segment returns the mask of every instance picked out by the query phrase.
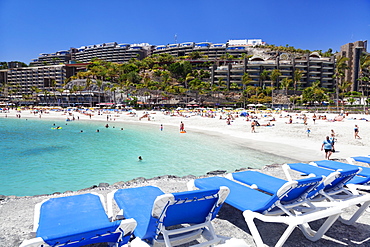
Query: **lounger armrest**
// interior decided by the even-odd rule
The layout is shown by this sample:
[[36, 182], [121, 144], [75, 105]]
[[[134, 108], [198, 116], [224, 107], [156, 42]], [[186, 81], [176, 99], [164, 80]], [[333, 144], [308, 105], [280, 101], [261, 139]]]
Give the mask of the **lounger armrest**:
[[277, 191], [276, 195], [280, 198], [285, 194], [288, 192], [297, 185], [298, 182], [296, 181], [289, 181], [287, 182]]
[[355, 162], [356, 161], [352, 158], [350, 157], [346, 159], [348, 163], [352, 164], [353, 166]]
[[51, 245], [46, 244], [42, 238], [41, 237], [37, 237], [37, 238], [30, 239], [28, 240], [24, 240], [19, 247], [37, 247], [42, 246], [47, 247]]
[[219, 192], [219, 197], [217, 203], [217, 207], [221, 205], [226, 199], [230, 192], [230, 189], [229, 188], [225, 186], [221, 186]]
[[122, 220], [120, 225], [119, 228], [119, 229], [123, 231], [125, 236], [127, 235], [131, 235], [135, 229], [137, 225], [137, 222], [133, 219], [124, 219], [126, 220]]
[[[107, 213], [108, 217], [112, 222], [113, 220], [113, 205], [114, 195], [117, 190], [115, 190], [107, 194]], [[122, 211], [122, 216], [123, 214], [123, 209]]]
[[34, 210], [34, 219], [33, 230], [31, 231], [36, 232], [37, 232], [37, 230], [39, 226], [40, 213], [42, 204], [48, 200], [50, 199], [46, 199], [41, 202], [36, 204]]
[[164, 209], [168, 204], [173, 202], [175, 201], [174, 196], [175, 195], [169, 194], [165, 194], [157, 197], [154, 202], [152, 210], [152, 216], [156, 218], [159, 218], [164, 210]]
[[198, 189], [195, 185], [195, 180], [193, 179], [188, 182], [187, 183], [187, 189], [190, 191]]
[[327, 176], [325, 178], [323, 182], [324, 184], [324, 186], [326, 186], [330, 184], [339, 176], [340, 176], [340, 171], [338, 170], [334, 172], [333, 172]]

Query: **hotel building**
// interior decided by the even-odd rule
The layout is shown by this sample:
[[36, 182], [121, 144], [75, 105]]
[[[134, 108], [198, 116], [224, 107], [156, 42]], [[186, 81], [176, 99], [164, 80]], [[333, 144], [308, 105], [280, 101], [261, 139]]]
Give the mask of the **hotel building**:
[[[360, 77], [360, 59], [362, 55], [367, 53], [367, 41], [357, 41], [355, 42], [346, 44], [342, 46], [340, 51], [338, 54], [339, 56], [346, 57], [349, 59], [347, 62], [349, 69], [346, 70], [345, 73], [344, 81], [353, 83], [352, 84], [351, 89], [351, 91], [362, 91], [361, 85], [363, 85], [358, 80]], [[363, 71], [367, 74], [368, 74], [368, 71]]]
[[[277, 68], [281, 74], [279, 78], [280, 82], [284, 77], [293, 78], [295, 70], [300, 70], [302, 73], [302, 77], [298, 85], [298, 89], [303, 89], [312, 85], [313, 82], [320, 81], [320, 87], [331, 89], [334, 89], [334, 82], [332, 77], [334, 73], [335, 64], [334, 57], [328, 58], [322, 58], [316, 53], [312, 53], [297, 58], [291, 57], [287, 54], [282, 54], [274, 59], [271, 56], [269, 59], [258, 56], [242, 59], [238, 64], [232, 61], [225, 65], [217, 66], [216, 64], [211, 67], [211, 82], [216, 84], [220, 81], [226, 82], [229, 88], [232, 83], [242, 86], [242, 76], [247, 72], [251, 80], [249, 85], [258, 86], [271, 86], [271, 81], [270, 79], [262, 81], [260, 74], [265, 70], [270, 72]], [[275, 82], [274, 87], [279, 87]]]
[[[168, 54], [178, 57], [185, 57], [196, 51], [203, 57], [197, 60], [188, 60], [193, 64], [203, 64], [202, 69], [209, 70], [211, 75], [209, 79], [211, 83], [216, 84], [222, 81], [229, 87], [234, 83], [241, 86], [243, 73], [248, 73], [251, 79], [251, 85], [260, 86], [271, 86], [271, 80], [262, 81], [260, 75], [265, 70], [270, 71], [277, 69], [281, 72], [280, 81], [285, 77], [292, 78], [296, 69], [302, 70], [302, 77], [297, 86], [298, 90], [311, 86], [313, 82], [320, 81], [320, 86], [329, 89], [335, 89], [335, 82], [333, 78], [335, 66], [335, 57], [320, 57], [318, 53], [304, 54], [298, 57], [287, 53], [283, 53], [263, 48], [264, 42], [260, 39], [247, 39], [243, 40], [230, 40], [225, 43], [218, 43], [202, 42], [198, 43], [192, 42], [154, 46], [146, 43], [140, 44], [119, 44], [114, 42], [80, 47], [49, 54], [44, 54], [30, 63], [30, 67], [14, 68], [0, 71], [0, 83], [8, 85], [13, 95], [20, 98], [24, 95], [34, 94], [34, 87], [51, 91], [54, 87], [61, 88], [66, 79], [80, 71], [86, 69], [87, 64], [95, 57], [107, 61], [121, 63], [127, 62], [132, 58], [142, 59], [153, 54]], [[357, 82], [356, 69], [358, 72], [358, 58], [360, 53], [366, 51], [366, 42], [359, 41], [342, 47], [341, 55], [353, 57], [353, 67], [347, 76], [352, 81]], [[204, 67], [207, 62], [210, 66]], [[353, 88], [357, 90], [357, 84]]]

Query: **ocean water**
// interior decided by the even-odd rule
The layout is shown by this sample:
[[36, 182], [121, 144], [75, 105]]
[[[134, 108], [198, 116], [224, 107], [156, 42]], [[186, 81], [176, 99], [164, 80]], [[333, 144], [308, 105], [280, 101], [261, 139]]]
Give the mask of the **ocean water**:
[[[185, 134], [178, 133], [178, 128], [170, 126], [164, 126], [164, 130], [160, 131], [160, 125], [135, 124], [108, 122], [109, 128], [104, 127], [107, 122], [91, 122], [81, 121], [67, 122], [59, 120], [19, 119], [0, 118], [0, 137], [1, 141], [0, 150], [0, 194], [22, 196], [54, 193], [86, 188], [103, 182], [111, 184], [120, 181], [126, 181], [139, 177], [151, 178], [162, 175], [174, 175], [178, 176], [193, 175], [202, 175], [210, 171], [219, 170], [226, 170], [230, 172], [243, 167], [253, 167], [258, 168], [267, 164], [288, 162], [285, 158], [267, 154], [246, 148], [239, 144], [225, 140], [219, 136], [208, 135], [197, 132], [189, 131]], [[57, 126], [62, 126], [61, 130], [51, 129]], [[142, 156], [143, 160], [139, 161], [137, 156]]]

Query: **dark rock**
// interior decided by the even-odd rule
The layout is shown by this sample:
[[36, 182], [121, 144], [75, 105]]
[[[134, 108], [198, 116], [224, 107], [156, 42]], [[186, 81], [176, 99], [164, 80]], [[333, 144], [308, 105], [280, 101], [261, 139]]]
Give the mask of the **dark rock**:
[[130, 183], [141, 183], [147, 181], [144, 177], [139, 177], [132, 180], [126, 182]]
[[55, 192], [51, 195], [60, 195], [62, 193], [60, 192]]
[[224, 174], [228, 171], [224, 170], [217, 170], [215, 171], [207, 172], [207, 175], [215, 175]]
[[99, 183], [98, 187], [109, 187], [109, 184], [107, 183]]
[[188, 176], [183, 176], [182, 179], [190, 180], [191, 179], [196, 179], [197, 177], [193, 175], [186, 175]]
[[176, 178], [180, 178], [178, 176], [172, 175], [162, 175], [164, 176], [160, 176], [152, 178], [154, 180], [167, 179]]
[[0, 200], [5, 200], [6, 198], [6, 196], [2, 195], [0, 195]]
[[77, 191], [85, 191], [97, 188], [99, 186], [96, 185], [95, 185], [91, 186], [91, 187], [79, 190]]

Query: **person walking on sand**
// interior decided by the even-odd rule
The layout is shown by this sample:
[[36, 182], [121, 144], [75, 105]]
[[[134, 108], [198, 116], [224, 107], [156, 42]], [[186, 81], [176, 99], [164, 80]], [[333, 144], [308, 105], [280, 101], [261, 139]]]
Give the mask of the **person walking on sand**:
[[333, 149], [332, 143], [328, 135], [326, 138], [326, 140], [324, 140], [322, 144], [321, 151], [325, 150], [325, 158], [329, 160], [332, 153], [332, 149]]
[[357, 134], [359, 133], [359, 129], [358, 125], [355, 125], [354, 130], [354, 134], [355, 140], [356, 138], [361, 139], [361, 137]]
[[311, 132], [310, 128], [306, 128], [308, 129], [306, 131], [308, 138]]
[[254, 119], [251, 123], [251, 133], [256, 133], [255, 130], [256, 123]]
[[330, 139], [332, 146], [332, 151], [334, 154], [335, 150], [335, 145], [334, 145], [336, 141], [335, 136], [336, 135], [332, 133]]
[[184, 132], [184, 124], [181, 120], [180, 125], [180, 132]]

